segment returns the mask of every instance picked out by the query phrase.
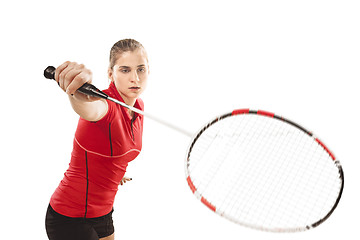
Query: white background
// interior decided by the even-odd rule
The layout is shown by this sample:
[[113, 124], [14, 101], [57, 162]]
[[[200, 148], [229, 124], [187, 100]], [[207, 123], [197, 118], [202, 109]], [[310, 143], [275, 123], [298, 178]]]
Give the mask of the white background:
[[146, 119], [142, 153], [128, 168], [128, 175], [135, 180], [120, 188], [116, 198], [114, 217], [117, 239], [333, 239], [342, 237], [359, 238], [358, 223], [360, 195], [359, 190], [359, 150], [360, 119], [359, 108], [360, 18], [358, 1], [339, 0], [267, 1], [211, 1], [184, 0], [180, 1], [64, 1], [3, 1], [0, 5], [0, 28], [1, 136], [0, 212], [2, 221], [0, 239], [47, 239], [44, 224], [45, 212], [51, 195], [61, 179], [69, 163], [73, 137], [78, 118], [71, 109], [66, 96], [53, 81], [43, 79], [43, 69], [49, 65], [57, 66], [67, 60], [83, 63], [93, 71], [95, 85], [102, 89], [107, 87], [108, 53], [113, 43], [122, 38], [134, 38], [142, 42], [149, 54], [151, 73], [147, 89], [143, 96], [147, 111], [192, 132], [196, 131], [212, 118], [236, 108], [262, 109], [280, 114], [301, 124], [313, 131], [327, 144], [341, 162], [345, 173], [345, 189], [339, 206], [328, 220], [317, 228], [306, 232], [293, 234], [278, 234], [255, 231], [234, 224], [212, 213], [193, 196], [186, 183], [183, 163], [190, 138]]

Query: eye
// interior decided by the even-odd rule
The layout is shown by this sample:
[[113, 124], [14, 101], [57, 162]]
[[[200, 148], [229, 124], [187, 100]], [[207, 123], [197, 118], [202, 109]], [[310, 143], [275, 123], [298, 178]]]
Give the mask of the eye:
[[138, 72], [144, 73], [146, 70], [144, 67], [142, 67], [138, 69]]
[[128, 73], [131, 71], [129, 69], [123, 68], [119, 70], [121, 71], [120, 72], [124, 73]]

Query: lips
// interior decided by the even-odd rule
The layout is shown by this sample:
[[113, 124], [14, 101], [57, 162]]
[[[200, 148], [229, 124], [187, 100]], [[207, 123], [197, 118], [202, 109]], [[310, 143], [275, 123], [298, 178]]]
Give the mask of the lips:
[[132, 91], [136, 91], [140, 90], [140, 87], [137, 87], [136, 86], [128, 88]]

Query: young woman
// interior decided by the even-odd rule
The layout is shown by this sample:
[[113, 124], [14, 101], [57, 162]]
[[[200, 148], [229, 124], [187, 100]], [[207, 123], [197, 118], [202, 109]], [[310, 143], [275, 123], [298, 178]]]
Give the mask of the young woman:
[[[90, 83], [92, 79], [92, 73], [84, 65], [71, 62], [65, 62], [56, 69], [55, 78], [59, 85], [68, 95], [73, 109], [80, 117], [75, 135], [70, 163], [62, 181], [52, 195], [46, 216], [46, 230], [50, 240], [79, 240], [83, 239], [90, 240], [96, 239], [109, 240], [114, 239], [114, 230], [112, 216], [114, 199], [119, 185], [131, 180], [124, 177], [128, 163], [137, 157], [141, 150], [142, 142], [143, 117], [119, 105], [107, 100], [87, 96], [75, 91], [85, 83]], [[114, 44], [110, 52], [110, 62], [108, 70], [108, 76], [111, 81], [110, 86], [104, 92], [110, 96], [137, 108], [143, 110], [144, 104], [138, 97], [145, 89], [149, 73], [149, 68], [147, 54], [143, 46], [137, 41], [130, 39], [124, 39]]]

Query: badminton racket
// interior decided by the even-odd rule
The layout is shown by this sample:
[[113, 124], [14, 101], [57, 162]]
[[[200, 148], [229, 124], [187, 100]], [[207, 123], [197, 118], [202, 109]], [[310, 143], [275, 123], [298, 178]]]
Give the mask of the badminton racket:
[[[192, 138], [187, 153], [185, 163], [186, 180], [193, 194], [206, 206], [212, 211], [229, 220], [244, 226], [260, 230], [276, 232], [294, 232], [307, 230], [318, 226], [331, 216], [339, 202], [344, 188], [344, 175], [342, 167], [339, 161], [326, 145], [310, 131], [296, 123], [281, 116], [261, 110], [239, 109], [217, 117], [206, 124], [195, 134], [191, 134], [182, 129], [109, 97], [91, 84], [84, 84], [78, 91], [89, 95], [107, 99], [168, 126], [183, 133]], [[55, 67], [48, 67], [44, 72], [45, 78], [54, 79]]]

